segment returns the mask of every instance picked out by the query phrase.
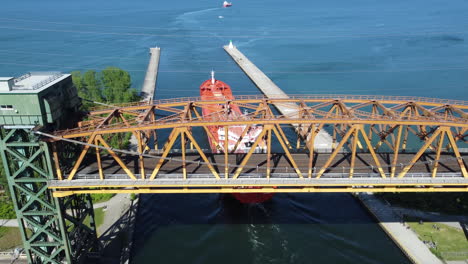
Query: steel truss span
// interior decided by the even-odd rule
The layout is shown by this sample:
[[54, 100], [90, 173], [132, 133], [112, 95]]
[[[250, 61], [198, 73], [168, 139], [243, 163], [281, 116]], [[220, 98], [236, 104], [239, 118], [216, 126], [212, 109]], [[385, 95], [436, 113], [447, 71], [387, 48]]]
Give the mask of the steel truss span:
[[[468, 191], [468, 173], [466, 168], [468, 119], [468, 102], [427, 98], [341, 95], [292, 96], [288, 99], [269, 99], [259, 96], [236, 96], [235, 100], [208, 100], [202, 101], [198, 98], [181, 98], [115, 106], [102, 106], [89, 113], [87, 120], [77, 124], [76, 128], [48, 134], [42, 133], [43, 139], [51, 141], [57, 179], [48, 182], [57, 197], [78, 193], [115, 192], [157, 192], [161, 193], [182, 192], [302, 192], [415, 191]], [[217, 154], [207, 149], [206, 137], [215, 137], [210, 133], [209, 126], [223, 127], [228, 139], [229, 127], [244, 126], [243, 138], [253, 125], [263, 127], [260, 136], [252, 142], [252, 148], [246, 153], [236, 153], [241, 138], [232, 150], [226, 151], [227, 141], [216, 141]], [[133, 151], [114, 149], [110, 146], [115, 137], [121, 137], [131, 134], [136, 146]], [[81, 149], [76, 159], [63, 160], [58, 158], [65, 145], [76, 145]], [[244, 114], [239, 120], [224, 119], [232, 105], [238, 105]], [[202, 116], [201, 108], [214, 107], [221, 110], [214, 116]], [[268, 147], [265, 153], [253, 153], [261, 140], [265, 140]], [[276, 109], [280, 105], [291, 109], [288, 115], [280, 115]], [[317, 135], [326, 131], [330, 136], [328, 141], [324, 142]]]

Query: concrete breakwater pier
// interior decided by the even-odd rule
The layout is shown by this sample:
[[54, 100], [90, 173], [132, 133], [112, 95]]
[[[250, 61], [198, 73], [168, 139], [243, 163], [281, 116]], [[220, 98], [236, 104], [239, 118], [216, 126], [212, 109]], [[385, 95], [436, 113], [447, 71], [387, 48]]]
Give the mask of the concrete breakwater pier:
[[144, 81], [140, 95], [142, 96], [142, 101], [148, 102], [154, 100], [155, 91], [159, 64], [160, 56], [161, 49], [158, 47], [153, 47], [155, 48], [150, 48], [150, 57]]
[[[224, 49], [247, 75], [258, 88], [267, 98], [274, 99], [287, 99], [290, 97], [257, 67], [242, 53], [231, 43], [228, 45], [224, 46]], [[329, 133], [322, 129], [316, 136], [314, 142], [314, 149], [318, 151], [331, 151], [333, 146], [333, 140]], [[282, 115], [293, 117], [298, 115], [298, 105], [291, 103], [285, 103], [281, 104], [275, 104], [275, 106]], [[302, 130], [296, 125], [296, 132], [302, 134], [307, 132]]]

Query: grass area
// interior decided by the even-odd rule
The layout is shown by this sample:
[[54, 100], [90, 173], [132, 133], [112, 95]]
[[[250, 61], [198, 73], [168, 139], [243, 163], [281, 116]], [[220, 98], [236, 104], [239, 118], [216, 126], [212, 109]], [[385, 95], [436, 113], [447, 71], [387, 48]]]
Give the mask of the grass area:
[[[103, 224], [105, 214], [103, 208], [98, 208], [94, 210], [94, 212], [96, 228], [100, 228], [98, 227]], [[90, 220], [89, 216], [84, 220], [84, 224], [88, 226], [90, 226]]]
[[12, 219], [16, 218], [16, 216], [13, 205], [11, 201], [6, 195], [2, 194], [0, 196], [0, 219]]
[[92, 199], [93, 203], [98, 203], [105, 202], [111, 199], [116, 194], [103, 193], [105, 194], [91, 194]]
[[22, 241], [20, 232], [19, 228], [13, 227], [0, 227], [0, 251], [5, 251], [16, 247], [22, 245]]
[[426, 245], [430, 245], [429, 249], [438, 257], [445, 260], [463, 260], [468, 259], [468, 241], [463, 231], [459, 229], [446, 225], [438, 223], [424, 221], [420, 222], [420, 219], [412, 218], [406, 218], [405, 220], [412, 230], [416, 232], [420, 240], [426, 243]]
[[104, 212], [103, 208], [98, 208], [94, 210], [95, 218], [96, 227], [98, 228], [99, 226], [103, 224], [104, 220], [105, 213]]

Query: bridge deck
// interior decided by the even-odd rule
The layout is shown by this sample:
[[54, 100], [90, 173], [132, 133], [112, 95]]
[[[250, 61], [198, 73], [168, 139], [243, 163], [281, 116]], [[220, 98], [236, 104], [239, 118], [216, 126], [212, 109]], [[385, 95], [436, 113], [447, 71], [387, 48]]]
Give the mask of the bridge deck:
[[[353, 178], [349, 178], [350, 154], [341, 152], [334, 163], [321, 178], [315, 178], [316, 173], [329, 157], [329, 153], [318, 153], [314, 162], [315, 169], [309, 179], [307, 171], [308, 154], [297, 153], [292, 155], [299, 165], [303, 178], [299, 177], [291, 167], [286, 157], [281, 154], [275, 154], [272, 159], [272, 168], [270, 178], [266, 177], [266, 162], [265, 154], [254, 154], [238, 178], [234, 179], [233, 174], [236, 168], [231, 168], [227, 179], [224, 173], [224, 154], [213, 154], [208, 156], [219, 175], [220, 179], [215, 178], [208, 166], [202, 163], [198, 165], [198, 161], [203, 162], [198, 155], [188, 155], [186, 159], [187, 177], [183, 175], [180, 156], [176, 154], [171, 155], [172, 160], [165, 162], [156, 178], [149, 179], [152, 171], [159, 160], [149, 158], [145, 159], [145, 177], [139, 174], [138, 159], [132, 156], [124, 156], [123, 160], [127, 167], [133, 172], [137, 179], [131, 179], [119, 165], [110, 157], [106, 157], [102, 161], [105, 179], [100, 179], [98, 168], [96, 162], [90, 162], [80, 170], [74, 180], [55, 180], [49, 182], [49, 187], [55, 189], [55, 196], [86, 192], [232, 192], [239, 192], [239, 188], [251, 186], [261, 187], [262, 191], [277, 192], [319, 191], [323, 192], [384, 191], [468, 191], [468, 179], [463, 177], [456, 159], [449, 153], [442, 154], [437, 176], [433, 179], [429, 162], [435, 159], [433, 154], [425, 154], [403, 178], [390, 178], [390, 166], [392, 159], [392, 154], [379, 154], [379, 160], [388, 178], [383, 178], [371, 164], [371, 155], [366, 153], [359, 153], [357, 157]], [[239, 164], [242, 159], [243, 154], [229, 156], [229, 164]], [[413, 153], [399, 154], [399, 161], [409, 163]], [[241, 192], [254, 192], [259, 190], [246, 188]], [[402, 169], [399, 165], [397, 173]]]
[[[196, 174], [205, 174], [206, 178], [213, 177], [210, 172], [208, 166], [203, 164], [203, 161], [198, 154], [187, 154], [186, 159], [187, 160], [186, 167], [189, 178]], [[377, 173], [376, 166], [372, 160], [371, 154], [367, 153], [357, 153], [354, 169], [354, 174], [360, 174]], [[322, 177], [326, 178], [334, 173], [347, 174], [349, 173], [351, 154], [347, 153], [340, 153], [335, 160]], [[246, 166], [244, 168], [243, 173], [254, 173], [263, 176], [266, 172], [266, 154], [253, 154]], [[294, 173], [294, 170], [284, 154], [272, 154], [271, 165], [271, 173]], [[461, 172], [456, 159], [451, 153], [445, 153], [441, 155], [438, 173], [449, 172]], [[173, 160], [165, 162], [161, 168], [160, 173], [169, 175], [182, 174], [182, 164], [180, 155], [174, 154], [170, 156]], [[435, 154], [426, 154], [418, 161], [408, 173], [431, 173], [431, 163], [435, 158]], [[102, 160], [105, 175], [118, 174], [125, 174], [125, 172], [111, 157], [107, 157]], [[291, 155], [306, 178], [307, 176], [309, 157], [307, 153], [297, 153]], [[224, 154], [207, 154], [208, 159], [212, 162], [220, 175], [224, 172]], [[316, 173], [330, 157], [330, 153], [315, 153], [313, 165]], [[390, 168], [393, 157], [392, 153], [378, 154], [379, 160], [386, 173], [390, 173]], [[132, 172], [139, 173], [138, 158], [133, 156], [123, 156], [122, 159]], [[78, 177], [98, 173], [97, 163], [94, 161], [84, 166], [78, 173]], [[229, 171], [234, 174], [236, 167], [232, 167], [233, 163], [239, 165], [245, 154], [228, 155]], [[145, 169], [148, 178], [156, 165], [158, 159], [145, 158]], [[398, 161], [406, 166], [414, 155], [414, 153], [399, 153]], [[401, 164], [396, 169], [396, 173], [400, 172], [402, 168]], [[468, 153], [462, 156], [467, 157]]]

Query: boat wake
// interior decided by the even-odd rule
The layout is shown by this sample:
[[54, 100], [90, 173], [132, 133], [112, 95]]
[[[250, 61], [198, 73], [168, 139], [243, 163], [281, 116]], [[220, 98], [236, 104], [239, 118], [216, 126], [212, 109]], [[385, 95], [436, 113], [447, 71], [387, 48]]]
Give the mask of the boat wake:
[[[251, 245], [252, 254], [254, 259], [253, 259], [252, 263], [295, 263], [296, 255], [293, 250], [290, 249], [289, 242], [284, 236], [279, 224], [260, 224], [252, 223], [247, 225], [246, 225], [248, 237], [248, 241]], [[248, 217], [263, 214], [265, 218], [270, 218], [268, 210], [261, 204], [253, 204], [248, 206]]]
[[176, 24], [182, 24], [198, 22], [202, 15], [207, 15], [205, 14], [215, 10], [219, 10], [221, 8], [209, 8], [207, 9], [200, 10], [194, 11], [186, 12], [180, 15], [175, 18]]

